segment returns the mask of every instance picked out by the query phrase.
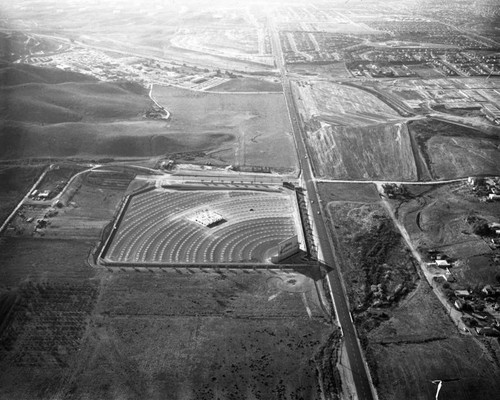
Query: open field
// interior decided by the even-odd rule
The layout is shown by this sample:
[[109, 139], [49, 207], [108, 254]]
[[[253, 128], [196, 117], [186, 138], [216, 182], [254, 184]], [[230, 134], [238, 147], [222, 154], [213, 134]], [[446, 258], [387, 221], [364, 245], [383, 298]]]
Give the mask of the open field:
[[[76, 379], [75, 385], [86, 391], [91, 378], [99, 384], [91, 386], [98, 388], [108, 384], [117, 389], [112, 372], [122, 370], [122, 366], [133, 365], [150, 397], [166, 395], [181, 399], [194, 399], [218, 397], [226, 399], [246, 398], [319, 398], [313, 359], [332, 329], [325, 321], [316, 297], [313, 282], [303, 276], [294, 274], [286, 275], [267, 272], [262, 274], [198, 272], [192, 273], [182, 271], [153, 274], [128, 274], [112, 275], [105, 284], [96, 319], [100, 323], [92, 331], [82, 359], [86, 363], [99, 350], [101, 361], [106, 360], [110, 368], [104, 370], [97, 363], [94, 371], [89, 370]], [[120, 348], [120, 358], [113, 357], [113, 348]], [[309, 319], [306, 305], [312, 313]]]
[[432, 176], [436, 179], [451, 179], [459, 177], [466, 177], [472, 175], [500, 175], [500, 164], [498, 160], [500, 156], [500, 139], [497, 134], [484, 132], [474, 129], [433, 119], [427, 120], [413, 121], [408, 124], [409, 133], [415, 137], [421, 153], [426, 161]]
[[[126, 208], [107, 252], [104, 256], [104, 261], [136, 263], [172, 263], [269, 262], [271, 257], [277, 254], [277, 245], [284, 240], [297, 234], [300, 229], [295, 223], [299, 216], [294, 216], [294, 194], [290, 193], [225, 190], [211, 190], [170, 190], [158, 189], [133, 196]], [[209, 219], [215, 215], [218, 221], [212, 226], [204, 226], [203, 218]]]
[[402, 124], [388, 124], [365, 127], [355, 127], [323, 125], [318, 125], [318, 129], [308, 134], [307, 139], [308, 149], [316, 177], [335, 179], [369, 180], [373, 179], [410, 181], [417, 180], [417, 171], [410, 139], [406, 125]]
[[395, 309], [389, 312], [389, 318], [368, 334], [368, 358], [373, 360], [375, 378], [381, 400], [409, 398], [422, 400], [435, 397], [437, 386], [430, 381], [443, 379], [443, 386], [439, 395], [439, 399], [473, 399], [495, 397], [499, 390], [500, 374], [500, 365], [498, 361], [500, 351], [497, 340], [487, 338], [481, 339], [460, 335], [426, 282], [422, 281], [416, 290]]
[[[294, 145], [291, 133], [291, 128], [283, 95], [279, 93], [273, 94], [221, 94], [202, 92], [196, 92], [180, 88], [155, 86], [153, 92], [154, 98], [172, 114], [171, 121], [167, 126], [166, 132], [182, 132], [182, 138], [176, 137], [177, 141], [181, 143], [195, 143], [208, 137], [212, 137], [220, 142], [211, 146], [209, 153], [212, 157], [220, 159], [233, 166], [266, 166], [277, 170], [292, 171], [297, 167]], [[221, 143], [220, 138], [225, 138], [228, 143]]]

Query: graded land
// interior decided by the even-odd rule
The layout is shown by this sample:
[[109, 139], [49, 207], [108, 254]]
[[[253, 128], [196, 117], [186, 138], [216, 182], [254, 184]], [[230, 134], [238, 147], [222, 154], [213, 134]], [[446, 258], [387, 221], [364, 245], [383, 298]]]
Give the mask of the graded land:
[[297, 167], [296, 158], [290, 123], [283, 94], [279, 93], [266, 93], [224, 94], [192, 91], [175, 87], [165, 87], [154, 85], [153, 97], [171, 113], [171, 120], [167, 124], [166, 131], [175, 132], [180, 136], [178, 140], [195, 146], [200, 141], [210, 140], [213, 144], [207, 153], [229, 165], [242, 167], [249, 166], [266, 166], [278, 171], [292, 171]]
[[402, 181], [410, 181], [417, 180], [417, 170], [413, 154], [410, 138], [405, 124], [383, 124], [371, 126], [358, 127], [317, 124], [318, 129], [308, 133], [307, 138], [308, 151], [311, 156], [311, 160], [313, 164], [315, 176], [319, 178], [363, 180], [373, 180], [380, 179]]
[[500, 139], [497, 132], [488, 132], [457, 124], [432, 119], [413, 121], [408, 124], [408, 129], [418, 145], [418, 150], [424, 158], [433, 179], [449, 179], [465, 177], [475, 175], [500, 175], [500, 165], [498, 161], [500, 157]]

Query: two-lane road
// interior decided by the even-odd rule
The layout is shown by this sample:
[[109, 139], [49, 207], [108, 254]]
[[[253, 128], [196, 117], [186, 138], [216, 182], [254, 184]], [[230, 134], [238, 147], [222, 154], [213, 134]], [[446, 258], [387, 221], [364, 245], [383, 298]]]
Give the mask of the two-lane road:
[[337, 320], [343, 330], [343, 337], [356, 391], [357, 399], [369, 400], [373, 399], [372, 389], [360, 346], [350, 312], [339, 270], [339, 260], [334, 250], [322, 213], [321, 205], [317, 194], [312, 169], [304, 141], [304, 135], [298, 118], [299, 116], [293, 96], [291, 84], [284, 66], [284, 60], [278, 33], [275, 27], [270, 25], [273, 51], [275, 55], [276, 62], [281, 74], [284, 94], [289, 112], [301, 167], [302, 177], [306, 187], [308, 197], [311, 202], [311, 207], [317, 234], [317, 244], [320, 250], [321, 260], [330, 270], [326, 277], [331, 291], [337, 315]]

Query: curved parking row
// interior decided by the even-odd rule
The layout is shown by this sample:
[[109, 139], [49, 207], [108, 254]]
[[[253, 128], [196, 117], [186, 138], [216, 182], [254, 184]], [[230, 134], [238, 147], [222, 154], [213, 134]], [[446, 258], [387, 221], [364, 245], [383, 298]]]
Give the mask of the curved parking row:
[[[224, 190], [218, 191], [177, 191], [160, 189], [140, 194], [133, 198], [119, 227], [107, 256], [109, 260], [118, 262], [201, 263], [265, 261], [264, 258], [279, 242], [297, 233], [292, 213], [293, 207], [290, 197], [275, 193]], [[188, 218], [205, 207], [222, 215], [226, 222], [211, 228], [201, 225]]]

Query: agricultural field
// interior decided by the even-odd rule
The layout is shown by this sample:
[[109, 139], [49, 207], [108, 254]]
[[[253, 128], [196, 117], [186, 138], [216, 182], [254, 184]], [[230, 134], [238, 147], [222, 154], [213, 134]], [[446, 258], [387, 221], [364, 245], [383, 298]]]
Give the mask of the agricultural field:
[[475, 175], [500, 175], [500, 165], [498, 161], [500, 154], [498, 133], [475, 129], [457, 124], [432, 119], [413, 121], [408, 124], [408, 130], [416, 142], [420, 155], [425, 161], [433, 179], [447, 179], [460, 178]]
[[279, 172], [291, 172], [297, 168], [296, 156], [290, 123], [283, 95], [281, 93], [269, 94], [250, 93], [246, 94], [226, 94], [198, 92], [172, 87], [155, 86], [153, 93], [155, 99], [171, 113], [171, 118], [164, 130], [179, 146], [183, 145], [190, 149], [203, 151], [212, 157], [234, 166], [265, 166]]
[[314, 169], [315, 176], [319, 178], [363, 180], [370, 180], [374, 179], [404, 181], [413, 181], [418, 179], [417, 168], [406, 124], [383, 124], [365, 127], [337, 126], [317, 123], [317, 129], [307, 134], [307, 141], [308, 149]]
[[299, 233], [298, 216], [294, 207], [294, 194], [275, 191], [270, 192], [242, 190], [216, 190], [208, 187], [207, 190], [173, 190], [157, 189], [132, 196], [123, 212], [117, 230], [113, 232], [111, 242], [103, 255], [105, 264], [120, 263], [218, 263], [222, 262], [239, 263], [245, 262], [264, 263], [270, 262], [271, 257], [277, 255], [277, 244]]

